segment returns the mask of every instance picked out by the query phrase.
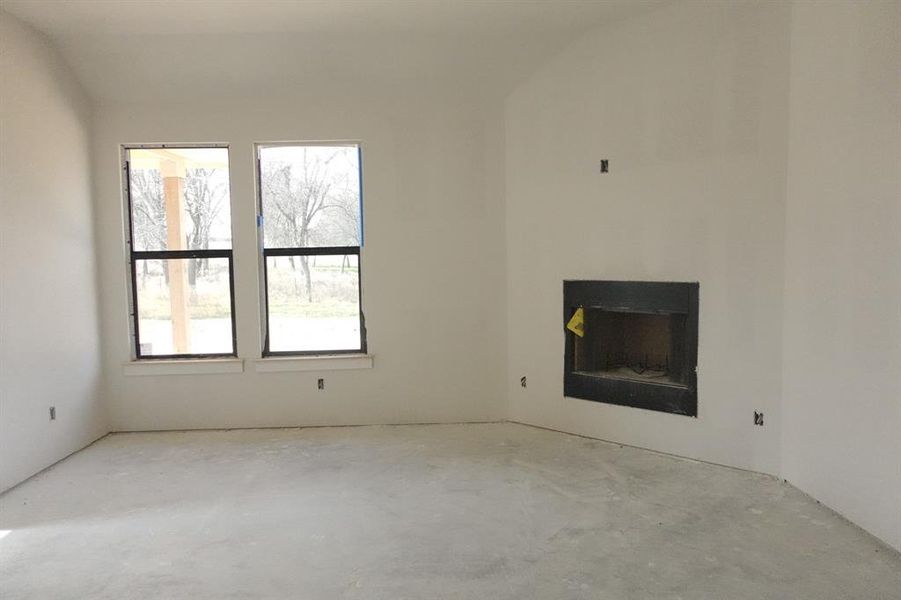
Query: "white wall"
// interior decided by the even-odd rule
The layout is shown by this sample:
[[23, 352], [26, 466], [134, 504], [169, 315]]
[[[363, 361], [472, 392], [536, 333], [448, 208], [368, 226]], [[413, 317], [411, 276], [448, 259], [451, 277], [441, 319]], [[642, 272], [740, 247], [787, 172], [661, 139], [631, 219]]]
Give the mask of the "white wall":
[[[506, 174], [510, 417], [516, 420], [721, 463], [774, 473], [779, 471], [783, 260], [788, 70], [788, 7], [777, 3], [677, 3], [647, 15], [614, 24], [582, 38], [544, 66], [508, 98], [506, 114]], [[568, 279], [700, 281], [699, 366], [699, 415], [697, 419], [567, 398], [562, 395], [563, 365], [562, 281]], [[753, 426], [753, 411], [765, 412], [766, 427]], [[610, 159], [610, 174], [598, 174], [598, 160]], [[528, 375], [528, 389], [517, 385], [521, 375]]]
[[[87, 444], [108, 431], [101, 395], [100, 357], [90, 177], [89, 107], [83, 94], [57, 54], [41, 35], [0, 11], [0, 43], [3, 49], [0, 76], [0, 280], [0, 492]], [[49, 421], [49, 406], [57, 407], [57, 421]]]
[[[503, 259], [503, 198], [499, 187], [502, 144], [487, 126], [485, 113], [465, 98], [437, 94], [421, 97], [412, 89], [337, 89], [330, 81], [310, 82], [310, 92], [208, 104], [194, 102], [183, 105], [102, 105], [97, 108], [95, 153], [106, 369], [113, 429], [121, 430], [494, 420], [504, 417], [503, 371], [505, 341]], [[119, 174], [119, 143], [226, 142], [230, 144], [236, 287], [238, 353], [247, 360], [244, 374], [135, 377], [122, 375], [130, 350], [126, 302], [126, 265], [122, 231], [123, 213]], [[261, 353], [252, 143], [261, 141], [359, 139], [363, 145], [365, 241], [362, 258], [363, 296], [370, 352], [376, 357], [373, 370], [321, 372], [255, 373], [253, 361]], [[316, 390], [316, 378], [326, 377], [326, 391]]]
[[894, 2], [832, 2], [828, 3], [795, 3], [792, 27], [790, 162], [787, 209], [785, 291], [783, 473], [788, 480], [901, 550], [901, 136], [899, 132], [899, 94], [898, 58], [901, 54], [901, 4]]

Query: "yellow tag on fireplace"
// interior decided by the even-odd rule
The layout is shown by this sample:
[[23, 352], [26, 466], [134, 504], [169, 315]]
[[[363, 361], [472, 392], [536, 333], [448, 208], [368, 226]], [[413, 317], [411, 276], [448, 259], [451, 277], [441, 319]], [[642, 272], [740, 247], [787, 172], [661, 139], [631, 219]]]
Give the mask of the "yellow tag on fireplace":
[[579, 337], [584, 337], [584, 310], [580, 306], [575, 312], [565, 327]]

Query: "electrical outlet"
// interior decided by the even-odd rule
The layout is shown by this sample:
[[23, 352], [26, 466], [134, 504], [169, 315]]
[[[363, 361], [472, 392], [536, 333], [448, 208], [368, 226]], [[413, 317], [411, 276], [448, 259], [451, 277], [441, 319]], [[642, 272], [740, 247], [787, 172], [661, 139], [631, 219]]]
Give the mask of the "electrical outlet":
[[323, 378], [319, 378], [317, 384], [318, 389], [320, 390], [324, 390], [325, 384], [324, 385], [324, 380]]
[[754, 411], [754, 425], [757, 426], [763, 426], [764, 424], [764, 416], [763, 412], [760, 412]]
[[603, 159], [601, 160], [600, 161], [600, 173], [608, 173], [609, 171], [609, 160], [607, 159]]
[[51, 406], [50, 408], [49, 406], [49, 416], [51, 421], [57, 420], [56, 419], [56, 410], [55, 406]]
[[524, 377], [521, 377], [520, 382], [521, 387], [526, 388], [527, 386], [527, 380], [526, 376], [522, 376]]

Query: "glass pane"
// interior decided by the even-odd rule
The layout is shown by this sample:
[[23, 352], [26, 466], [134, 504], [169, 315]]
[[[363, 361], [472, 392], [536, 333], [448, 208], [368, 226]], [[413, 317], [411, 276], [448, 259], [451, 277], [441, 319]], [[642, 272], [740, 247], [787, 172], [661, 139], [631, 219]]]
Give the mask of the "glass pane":
[[142, 356], [182, 354], [228, 354], [233, 352], [230, 291], [229, 258], [208, 258], [202, 259], [136, 260], [136, 279], [139, 322], [139, 340]]
[[260, 149], [260, 174], [265, 248], [300, 247], [360, 246], [360, 167], [358, 146], [331, 146], [311, 145], [267, 147]]
[[130, 194], [134, 235], [134, 249], [140, 251], [155, 250], [217, 249], [231, 248], [231, 231], [229, 189], [228, 148], [155, 148], [129, 150]]
[[323, 255], [319, 256], [283, 256], [267, 258], [267, 269], [269, 320], [269, 350], [273, 352], [355, 350], [361, 350], [359, 295], [359, 264], [357, 255]]

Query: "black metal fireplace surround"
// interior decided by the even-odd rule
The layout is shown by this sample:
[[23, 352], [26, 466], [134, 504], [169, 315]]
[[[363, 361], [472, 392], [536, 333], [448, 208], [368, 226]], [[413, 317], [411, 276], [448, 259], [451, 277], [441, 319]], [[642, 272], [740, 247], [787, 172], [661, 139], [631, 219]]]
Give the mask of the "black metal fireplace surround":
[[564, 376], [564, 396], [697, 417], [698, 283], [669, 282], [564, 280], [564, 327], [580, 307], [583, 311], [584, 335], [580, 336], [566, 329]]

